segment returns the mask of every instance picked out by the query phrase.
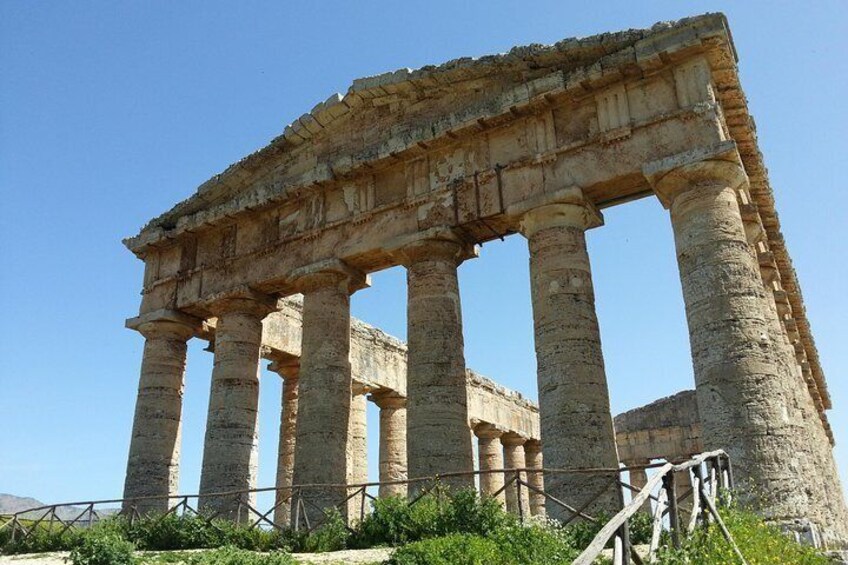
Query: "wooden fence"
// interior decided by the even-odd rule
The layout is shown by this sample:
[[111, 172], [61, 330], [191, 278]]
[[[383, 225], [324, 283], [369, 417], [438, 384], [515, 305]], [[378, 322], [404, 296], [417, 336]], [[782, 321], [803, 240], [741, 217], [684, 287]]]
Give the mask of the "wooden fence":
[[[310, 500], [310, 492], [336, 490], [340, 492], [336, 508], [345, 511], [355, 500], [360, 522], [367, 516], [367, 501], [377, 500], [368, 490], [387, 485], [405, 485], [415, 491], [409, 504], [416, 504], [428, 494], [439, 497], [450, 496], [449, 490], [441, 487], [446, 480], [461, 477], [477, 477], [489, 473], [504, 473], [505, 483], [492, 497], [512, 489], [517, 501], [515, 508], [521, 523], [528, 519], [526, 502], [533, 495], [544, 497], [547, 507], [557, 506], [568, 511], [563, 526], [577, 519], [598, 523], [589, 511], [593, 504], [611, 488], [618, 489], [622, 509], [604, 525], [594, 539], [575, 561], [573, 565], [591, 565], [606, 546], [613, 544], [613, 565], [643, 564], [643, 560], [631, 546], [629, 521], [649, 500], [653, 501], [653, 529], [646, 562], [654, 562], [661, 543], [666, 538], [677, 548], [700, 526], [716, 525], [731, 544], [740, 563], [748, 565], [716, 510], [718, 492], [723, 489], [729, 497], [733, 484], [732, 466], [728, 457], [722, 450], [700, 454], [681, 464], [664, 463], [632, 467], [581, 469], [519, 468], [442, 474], [437, 476], [394, 481], [331, 485], [321, 484], [294, 485], [285, 489], [291, 493], [286, 498], [293, 509], [290, 526], [272, 519], [282, 502], [262, 511], [249, 501], [253, 494], [279, 491], [275, 487], [204, 494], [203, 497], [232, 502], [236, 509], [234, 521], [246, 528], [314, 530], [329, 516], [329, 509], [321, 508]], [[141, 518], [136, 505], [151, 500], [163, 500], [162, 495], [130, 499], [98, 500], [48, 505], [24, 510], [1, 518], [0, 531], [9, 528], [11, 541], [33, 535], [40, 530], [65, 532], [72, 528], [90, 527], [105, 518], [120, 515], [132, 522]], [[546, 477], [567, 474], [577, 474], [610, 477], [606, 488], [578, 506], [562, 500], [529, 482], [527, 476], [539, 473]], [[200, 517], [213, 526], [223, 511], [205, 512], [199, 508], [200, 494], [168, 496], [169, 510], [150, 518], [160, 521], [171, 515]], [[640, 490], [621, 479], [630, 469], [654, 469], [653, 475]], [[678, 483], [679, 473], [690, 473], [692, 489], [682, 489]], [[631, 502], [625, 503], [624, 491], [631, 492]], [[680, 517], [685, 514], [689, 516], [684, 524]], [[662, 536], [663, 529], [668, 531], [668, 536]], [[307, 506], [316, 512], [307, 512]]]

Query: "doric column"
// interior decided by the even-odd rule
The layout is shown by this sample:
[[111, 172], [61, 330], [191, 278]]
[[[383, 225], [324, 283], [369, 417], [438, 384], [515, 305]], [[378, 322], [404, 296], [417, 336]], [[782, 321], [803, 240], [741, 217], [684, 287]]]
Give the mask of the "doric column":
[[[525, 467], [529, 469], [543, 469], [543, 461], [542, 450], [540, 441], [531, 439], [524, 444], [525, 458]], [[542, 493], [530, 490], [529, 495], [529, 503], [532, 516], [545, 515], [545, 497]], [[534, 472], [528, 471], [527, 476], [527, 483], [539, 491], [544, 491], [544, 478], [542, 472]]]
[[771, 331], [770, 337], [783, 353], [780, 358], [788, 382], [793, 384], [788, 391], [795, 394], [790, 404], [796, 411], [789, 416], [794, 422], [803, 423], [806, 436], [799, 433], [796, 437], [796, 458], [801, 461], [804, 468], [817, 470], [816, 475], [806, 477], [804, 487], [811, 496], [811, 517], [821, 528], [821, 535], [826, 545], [835, 546], [848, 538], [848, 513], [833, 455], [831, 442], [821, 414], [824, 410], [823, 401], [812, 374], [804, 346], [800, 338], [788, 299], [782, 287], [774, 256], [764, 242], [757, 242], [753, 250], [758, 256], [761, 277], [765, 286], [767, 310]]
[[[463, 259], [473, 255], [473, 249], [457, 240], [445, 239], [424, 239], [404, 246], [399, 254], [407, 270], [408, 294], [408, 317], [407, 434], [408, 470], [410, 478], [425, 477], [443, 473], [473, 471], [473, 453], [469, 428], [461, 309], [457, 273], [457, 266]], [[450, 478], [445, 483], [458, 488], [474, 486], [473, 475]]]
[[[635, 468], [629, 470], [629, 475], [630, 485], [636, 489], [641, 490], [647, 483], [647, 473], [645, 468]], [[641, 466], [650, 464], [650, 460], [644, 460], [640, 459], [638, 460], [625, 462], [626, 466]], [[651, 514], [652, 510], [651, 500], [649, 498], [641, 507], [641, 511]], [[631, 491], [634, 497], [637, 493], [636, 491]]]
[[[349, 361], [350, 341], [350, 296], [355, 290], [367, 286], [367, 277], [338, 261], [327, 261], [298, 270], [293, 276], [303, 295], [303, 324], [298, 414], [293, 481], [295, 485], [317, 484], [332, 485], [346, 485], [348, 481], [348, 460], [347, 456], [352, 392], [351, 366]], [[323, 515], [315, 507], [324, 509], [336, 506], [345, 498], [346, 487], [337, 486], [304, 490], [301, 495], [311, 504], [304, 504], [311, 525], [323, 521]], [[293, 505], [293, 523], [304, 524], [304, 519], [296, 514], [296, 499]]]
[[[522, 469], [526, 465], [524, 446], [527, 439], [515, 433], [506, 433], [500, 437], [504, 452], [504, 464], [506, 469]], [[519, 514], [519, 504], [521, 508], [520, 513], [526, 517], [530, 515], [528, 489], [515, 482], [507, 486], [505, 490], [507, 511]], [[515, 473], [506, 473], [505, 482], [509, 481], [515, 477]], [[526, 472], [519, 472], [520, 481], [526, 482]], [[519, 487], [521, 493], [519, 498]]]
[[736, 482], [767, 514], [782, 518], [807, 516], [809, 502], [801, 476], [814, 476], [816, 469], [806, 468], [796, 455], [796, 439], [803, 436], [800, 423], [788, 416], [792, 411], [793, 384], [780, 368], [779, 351], [771, 337], [767, 304], [757, 260], [748, 244], [737, 200], [737, 190], [746, 184], [747, 179], [732, 141], [711, 150], [675, 156], [645, 167], [645, 173], [664, 206], [670, 210], [690, 337], [698, 403], [705, 450], [724, 449], [731, 456]]
[[300, 366], [298, 358], [274, 360], [269, 366], [269, 370], [276, 372], [282, 377], [283, 381], [276, 481], [276, 487], [274, 521], [279, 527], [286, 527], [290, 526], [291, 508], [291, 491], [294, 462], [295, 436], [296, 432], [298, 405], [298, 386]]
[[[539, 207], [522, 214], [520, 229], [528, 240], [539, 392], [541, 439], [545, 447], [545, 466], [552, 468], [618, 468], [618, 460], [597, 318], [589, 258], [586, 247], [585, 230], [603, 224], [599, 213], [577, 190], [568, 201]], [[616, 471], [605, 474], [552, 474], [545, 477], [546, 492], [576, 507], [581, 507], [592, 498], [599, 497], [586, 509], [589, 514], [605, 511], [610, 514], [620, 508], [620, 499], [612, 482], [617, 476]], [[549, 500], [546, 513], [552, 518], [565, 519], [571, 514]]]
[[[500, 439], [504, 432], [490, 424], [483, 423], [474, 427], [474, 433], [478, 439], [479, 471], [500, 470], [504, 468], [504, 450]], [[504, 476], [502, 472], [493, 473], [481, 473], [479, 479], [481, 496], [488, 497], [495, 497], [502, 505], [506, 505], [506, 494], [503, 489], [504, 485]]]
[[[216, 513], [225, 518], [242, 521], [250, 519], [250, 511], [234, 496], [210, 496], [210, 494], [256, 488], [258, 465], [258, 415], [260, 355], [263, 317], [275, 309], [276, 301], [270, 297], [249, 291], [213, 301], [207, 308], [217, 316], [214, 345], [214, 358], [200, 482], [200, 507], [207, 512]], [[255, 494], [242, 496], [242, 502], [255, 505]]]
[[[353, 383], [352, 388], [347, 455], [348, 474], [347, 483], [352, 485], [368, 482], [367, 455], [367, 397], [368, 389], [357, 383]], [[348, 517], [351, 524], [354, 519], [359, 520], [362, 511], [363, 495], [357, 494], [348, 500]], [[353, 495], [358, 489], [352, 488], [347, 491], [348, 496]]]
[[[373, 393], [370, 397], [380, 409], [379, 464], [380, 482], [403, 480], [407, 479], [407, 433], [406, 398], [392, 391], [386, 390]], [[379, 496], [383, 498], [393, 496], [407, 496], [407, 487], [404, 483], [395, 485], [381, 485], [379, 489]]]
[[153, 320], [135, 318], [128, 321], [127, 326], [139, 331], [145, 337], [145, 341], [124, 488], [124, 498], [158, 496], [162, 498], [124, 502], [125, 510], [129, 511], [133, 505], [140, 514], [166, 511], [170, 505], [167, 496], [177, 494], [178, 490], [182, 403], [187, 342], [200, 326], [200, 321], [174, 311]]

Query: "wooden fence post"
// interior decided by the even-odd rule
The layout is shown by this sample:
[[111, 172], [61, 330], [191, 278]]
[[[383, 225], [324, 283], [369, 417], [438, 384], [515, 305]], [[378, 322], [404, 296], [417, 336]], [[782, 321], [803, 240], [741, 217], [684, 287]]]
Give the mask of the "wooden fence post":
[[663, 478], [664, 487], [668, 493], [669, 513], [669, 527], [673, 545], [676, 549], [680, 549], [682, 545], [680, 533], [679, 513], [677, 491], [675, 477], [673, 471], [669, 471]]

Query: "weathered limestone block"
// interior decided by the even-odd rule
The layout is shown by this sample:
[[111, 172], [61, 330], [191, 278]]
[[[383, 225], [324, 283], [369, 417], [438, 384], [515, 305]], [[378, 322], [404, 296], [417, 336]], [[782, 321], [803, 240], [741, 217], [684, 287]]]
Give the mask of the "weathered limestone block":
[[695, 390], [686, 390], [617, 415], [614, 420], [619, 457], [623, 461], [648, 461], [652, 459], [681, 460], [688, 458], [692, 454], [704, 452], [701, 436], [701, 426]]
[[[545, 451], [545, 465], [551, 468], [618, 468], [618, 460], [596, 312], [589, 259], [586, 247], [585, 230], [602, 224], [600, 214], [578, 194], [574, 202], [537, 208], [524, 214], [521, 224], [522, 233], [529, 239], [530, 267], [538, 377], [541, 436]], [[620, 500], [610, 482], [618, 475], [611, 474], [551, 474], [545, 477], [546, 491], [555, 497], [579, 508], [592, 497], [601, 495], [588, 509], [589, 513], [602, 511], [615, 512], [620, 506]], [[567, 510], [549, 501], [546, 510], [550, 517], [561, 519], [568, 517]]]
[[[260, 295], [245, 295], [217, 300], [210, 308], [218, 318], [215, 340], [215, 357], [212, 377], [200, 483], [200, 508], [234, 520], [249, 520], [249, 512], [235, 496], [210, 496], [216, 493], [256, 488], [258, 464], [258, 414], [260, 354], [262, 331], [262, 320], [275, 306], [275, 301]], [[255, 505], [255, 494], [243, 497], [241, 502]]]
[[[533, 516], [545, 516], [545, 495], [540, 491], [544, 491], [544, 480], [543, 473], [527, 471], [527, 482], [531, 487], [529, 495], [529, 503], [530, 511]], [[541, 441], [530, 439], [524, 444], [525, 458], [525, 466], [529, 469], [543, 469], [543, 459]]]
[[[407, 452], [409, 478], [433, 476], [440, 473], [473, 471], [473, 457], [469, 425], [461, 310], [457, 273], [457, 265], [470, 254], [468, 248], [460, 242], [446, 239], [427, 239], [406, 245], [400, 252], [407, 270], [408, 300]], [[445, 484], [460, 488], [473, 486], [473, 475], [445, 479]]]
[[291, 504], [292, 494], [291, 490], [294, 466], [294, 459], [298, 405], [299, 361], [295, 360], [287, 362], [282, 361], [274, 361], [268, 368], [278, 373], [283, 378], [278, 458], [276, 478], [276, 486], [274, 523], [282, 527], [288, 527], [291, 523]]
[[663, 204], [670, 209], [690, 336], [698, 402], [705, 449], [725, 449], [733, 460], [737, 484], [748, 492], [766, 515], [778, 520], [815, 514], [806, 490], [802, 485], [805, 476], [814, 477], [819, 471], [798, 456], [798, 439], [805, 436], [801, 424], [792, 418], [793, 386], [780, 366], [780, 352], [772, 337], [764, 288], [756, 258], [749, 247], [737, 200], [737, 190], [747, 182], [745, 172], [736, 160], [733, 142], [715, 149], [712, 155], [681, 155], [647, 166], [646, 172]]
[[[522, 485], [518, 481], [526, 482], [527, 478], [526, 473], [522, 471], [517, 474], [508, 472], [504, 478], [507, 483], [514, 478], [516, 479], [505, 488], [506, 502], [507, 511], [527, 517], [530, 515], [528, 489]], [[504, 464], [506, 469], [522, 469], [526, 465], [524, 446], [526, 439], [516, 434], [508, 433], [501, 437], [504, 453]]]
[[[407, 429], [406, 398], [392, 391], [379, 391], [371, 394], [371, 398], [380, 409], [379, 462], [380, 482], [407, 480]], [[383, 498], [393, 496], [405, 497], [407, 493], [407, 484], [387, 484], [379, 486], [379, 496]]]
[[[504, 468], [504, 450], [501, 440], [503, 431], [489, 424], [480, 424], [474, 427], [474, 433], [478, 439], [479, 471], [499, 470]], [[481, 496], [494, 498], [504, 506], [506, 503], [506, 495], [503, 489], [504, 485], [504, 476], [501, 472], [495, 473], [480, 473], [479, 478]]]
[[[315, 524], [324, 520], [323, 514], [315, 508], [326, 509], [341, 503], [345, 496], [348, 477], [348, 452], [352, 391], [351, 366], [349, 361], [350, 339], [350, 296], [354, 291], [367, 285], [365, 276], [348, 268], [339, 261], [315, 266], [299, 275], [299, 289], [304, 293], [301, 369], [300, 374], [293, 482], [297, 485], [336, 485], [321, 487], [311, 487], [303, 491], [303, 496], [313, 504], [305, 504], [309, 523]], [[295, 509], [293, 504], [293, 521], [300, 523]]]
[[145, 342], [124, 489], [124, 498], [160, 496], [164, 498], [147, 499], [123, 503], [127, 511], [133, 505], [140, 514], [166, 511], [170, 505], [167, 496], [178, 493], [182, 403], [187, 342], [196, 331], [197, 321], [190, 321], [186, 315], [155, 321], [144, 322], [134, 327], [145, 337]]

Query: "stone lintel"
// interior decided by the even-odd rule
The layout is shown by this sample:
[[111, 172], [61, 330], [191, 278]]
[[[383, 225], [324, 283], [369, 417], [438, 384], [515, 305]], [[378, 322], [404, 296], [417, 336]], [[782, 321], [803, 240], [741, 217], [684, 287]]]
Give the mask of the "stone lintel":
[[180, 335], [185, 334], [186, 339], [195, 336], [202, 336], [206, 331], [205, 324], [203, 320], [176, 310], [162, 309], [146, 313], [136, 317], [128, 318], [125, 322], [126, 328], [135, 330], [145, 335], [161, 331], [173, 333]]
[[468, 259], [479, 257], [479, 247], [463, 233], [455, 229], [446, 227], [435, 227], [413, 234], [397, 238], [386, 246], [387, 252], [402, 264], [407, 265], [412, 262], [430, 257], [446, 257], [450, 259], [455, 259], [458, 264]]
[[679, 192], [699, 183], [721, 179], [735, 190], [744, 184], [747, 179], [735, 141], [728, 140], [710, 146], [700, 147], [645, 164], [643, 168], [643, 173], [664, 207], [668, 209], [674, 198]]
[[302, 293], [326, 286], [346, 283], [348, 292], [352, 294], [359, 290], [370, 287], [370, 276], [341, 260], [332, 258], [318, 261], [292, 271], [288, 279], [291, 293]]

